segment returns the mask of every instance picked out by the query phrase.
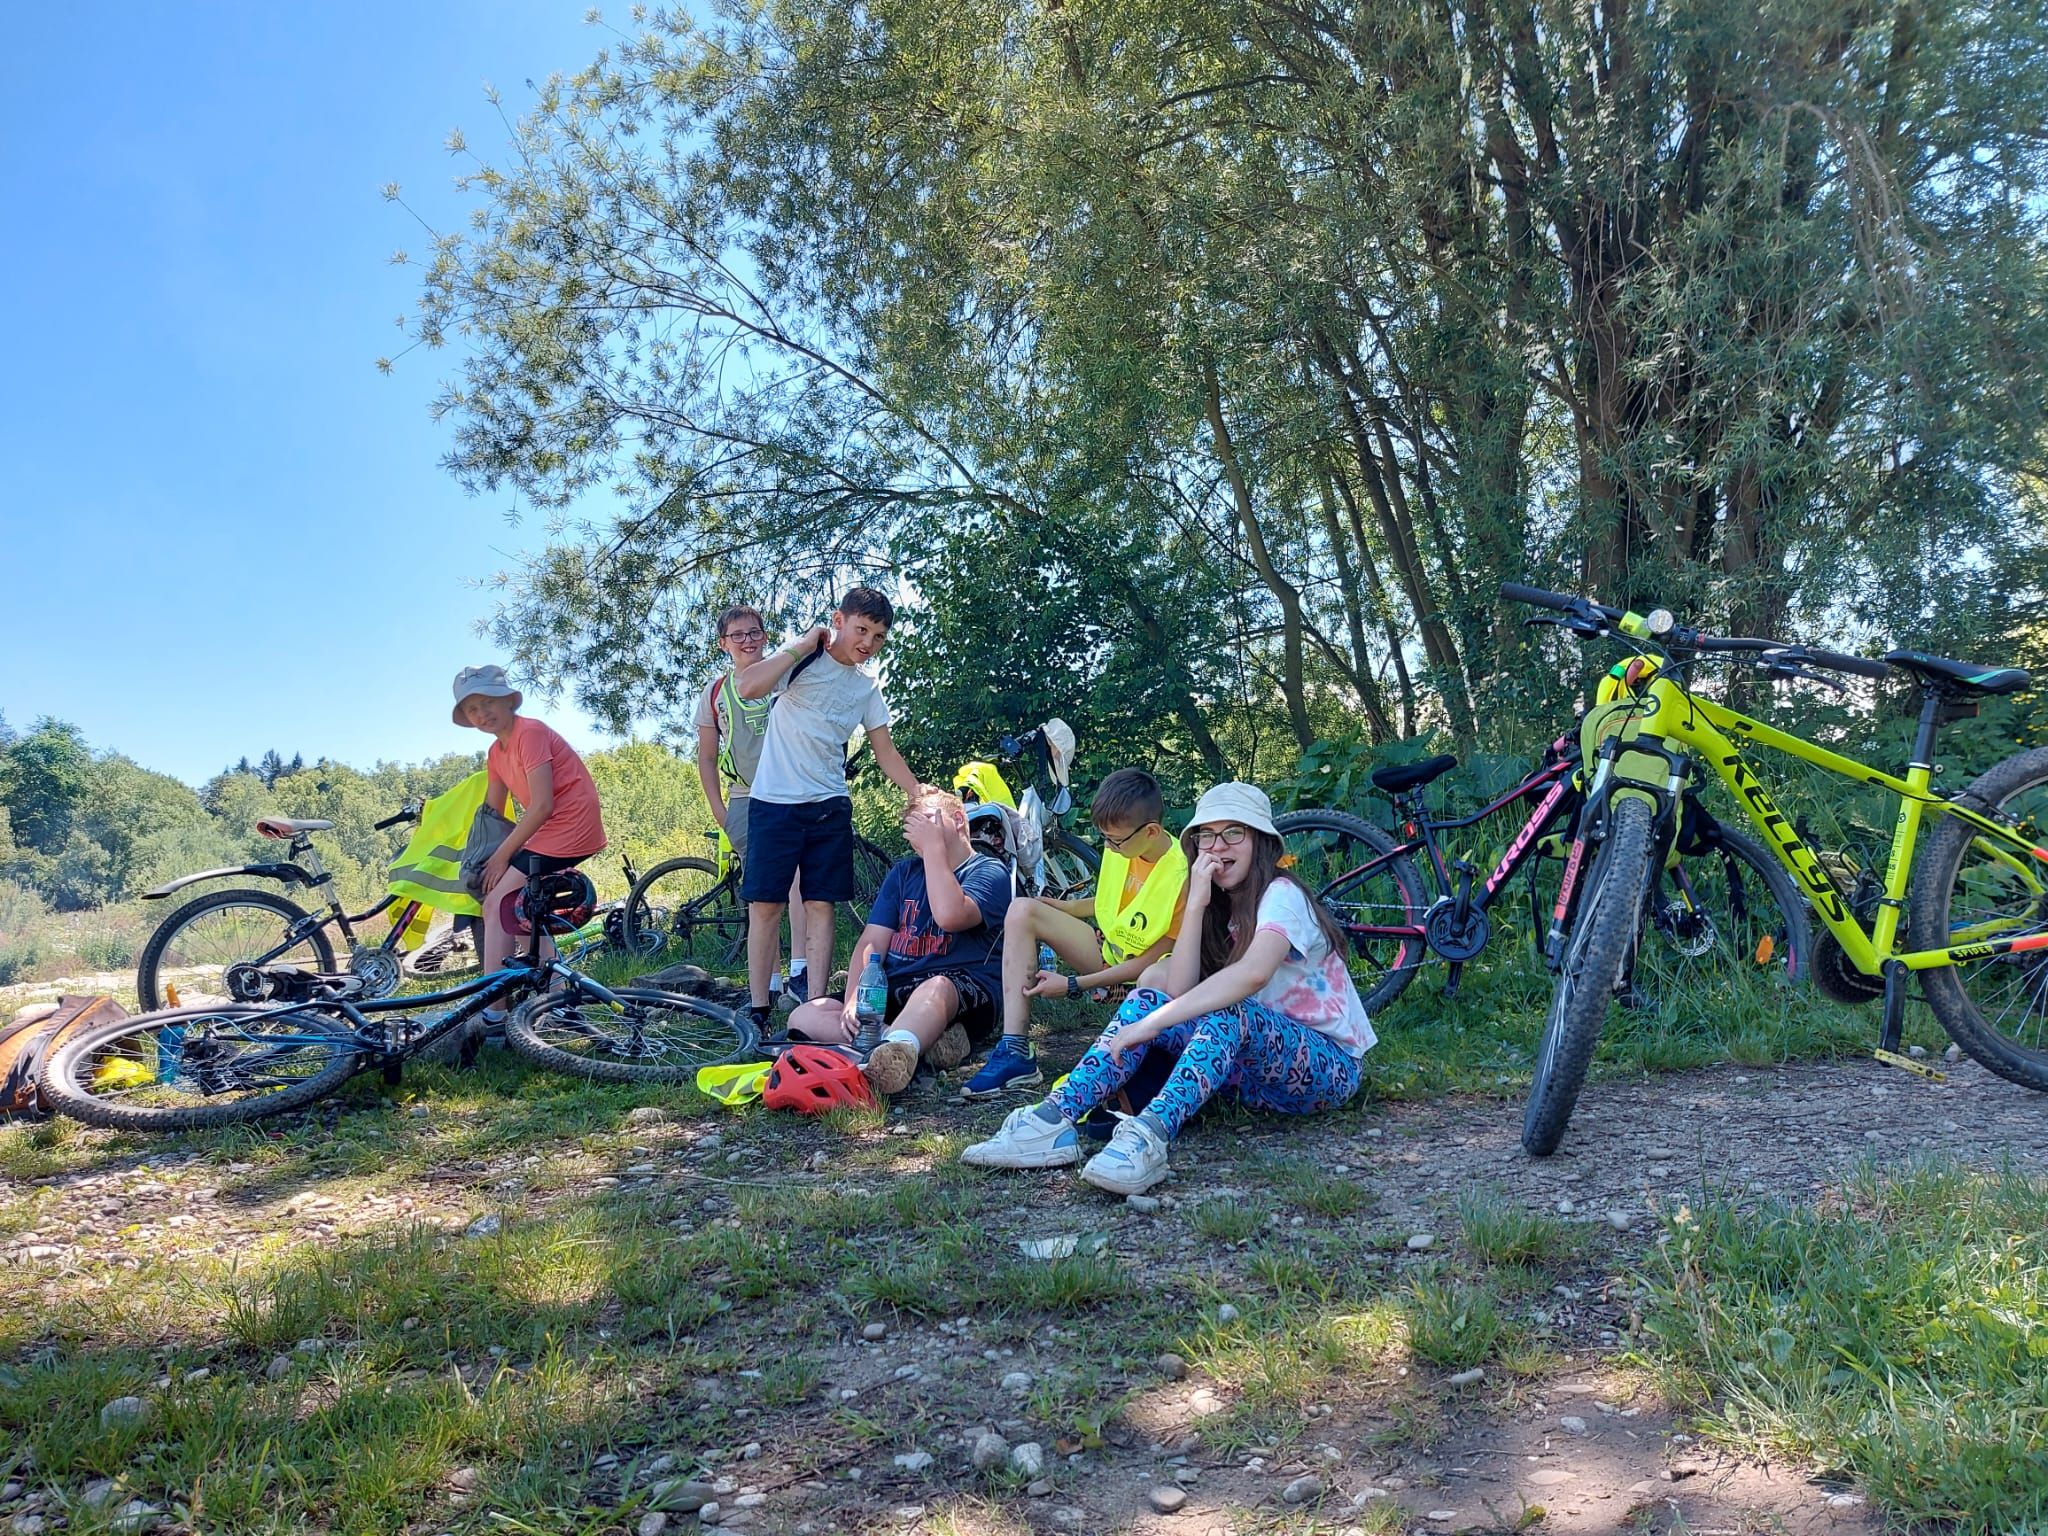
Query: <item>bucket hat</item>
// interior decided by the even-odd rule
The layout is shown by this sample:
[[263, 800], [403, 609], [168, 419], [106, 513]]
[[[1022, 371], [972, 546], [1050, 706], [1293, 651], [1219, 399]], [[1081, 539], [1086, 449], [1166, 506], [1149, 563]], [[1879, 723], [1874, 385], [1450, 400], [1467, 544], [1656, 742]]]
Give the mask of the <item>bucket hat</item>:
[[464, 716], [463, 705], [469, 697], [478, 696], [510, 699], [515, 712], [523, 702], [523, 695], [508, 684], [503, 667], [495, 665], [464, 667], [456, 676], [453, 685], [454, 703], [452, 718], [454, 725], [463, 726], [470, 724]]
[[1205, 825], [1233, 822], [1278, 837], [1272, 814], [1270, 799], [1263, 790], [1254, 785], [1240, 782], [1227, 782], [1214, 786], [1204, 793], [1182, 833], [1184, 847], [1192, 847], [1194, 830]]

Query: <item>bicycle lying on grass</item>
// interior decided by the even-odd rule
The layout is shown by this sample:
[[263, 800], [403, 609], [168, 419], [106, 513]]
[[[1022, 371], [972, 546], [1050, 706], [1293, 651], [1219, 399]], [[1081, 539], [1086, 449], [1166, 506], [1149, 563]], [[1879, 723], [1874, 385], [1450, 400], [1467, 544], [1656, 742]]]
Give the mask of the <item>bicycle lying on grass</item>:
[[404, 1062], [427, 1051], [495, 1004], [519, 1000], [506, 1022], [506, 1041], [519, 1055], [554, 1069], [601, 1080], [685, 1082], [704, 1066], [739, 1061], [755, 1047], [755, 1036], [747, 1017], [697, 998], [646, 988], [607, 988], [561, 960], [540, 954], [545, 933], [568, 934], [588, 919], [594, 896], [587, 877], [572, 871], [531, 879], [517, 898], [529, 941], [522, 957], [460, 986], [412, 997], [372, 999], [337, 994], [314, 975], [289, 966], [263, 966], [264, 1003], [221, 1003], [148, 1013], [87, 1030], [59, 1047], [46, 1062], [38, 1084], [54, 1108], [89, 1124], [127, 1130], [175, 1131], [242, 1123], [285, 1112], [326, 1097], [359, 1072], [378, 1068], [388, 1084], [398, 1082]]
[[[1561, 615], [1543, 620], [1582, 638], [1618, 638], [1659, 661], [1639, 667], [1625, 696], [1589, 714], [1581, 736], [1592, 777], [1559, 902], [1557, 978], [1524, 1124], [1523, 1145], [1537, 1156], [1557, 1147], [1576, 1102], [1612, 996], [1625, 987], [1642, 944], [1654, 874], [1676, 830], [1676, 809], [1699, 761], [1709, 765], [1743, 809], [1777, 862], [1798, 882], [1825, 932], [1815, 944], [1816, 976], [1837, 976], [1828, 990], [1884, 999], [1881, 1051], [1897, 1052], [1910, 979], [1918, 974], [1925, 1000], [1955, 1044], [1992, 1071], [2028, 1088], [2048, 1091], [2048, 850], [2038, 824], [2048, 805], [2048, 747], [2016, 754], [1950, 796], [1932, 789], [1934, 741], [1941, 722], [1974, 712], [1976, 699], [2026, 689], [2030, 674], [1896, 649], [1876, 661], [1775, 639], [1710, 636], [1659, 609], [1644, 615], [1518, 584], [1504, 584], [1502, 596]], [[1700, 661], [1716, 655], [1757, 667], [1773, 680], [1803, 679], [1846, 692], [1836, 673], [1876, 681], [1904, 675], [1919, 688], [1919, 718], [1910, 760], [1901, 777], [1806, 741], [1692, 691], [1690, 673]], [[1761, 747], [1899, 801], [1885, 876], [1866, 893], [1849, 888], [1821, 851], [1810, 847], [1750, 765], [1746, 754]], [[1930, 815], [1937, 820], [1923, 848], [1921, 830]]]
[[[1577, 741], [1561, 736], [1546, 749], [1542, 763], [1519, 783], [1466, 817], [1431, 816], [1422, 789], [1459, 764], [1451, 755], [1373, 769], [1370, 782], [1390, 798], [1404, 838], [1399, 842], [1378, 826], [1345, 812], [1300, 810], [1275, 819], [1300, 876], [1351, 939], [1356, 979], [1369, 1014], [1396, 1000], [1431, 955], [1448, 963], [1444, 996], [1455, 997], [1463, 967], [1482, 953], [1494, 935], [1496, 910], [1518, 872], [1527, 871], [1530, 932], [1539, 956], [1551, 920], [1566, 836], [1586, 802]], [[1746, 971], [1786, 982], [1803, 981], [1810, 940], [1806, 903], [1792, 880], [1757, 843], [1717, 821], [1688, 789], [1674, 854], [1657, 871], [1648, 912], [1656, 942], [1643, 950], [1648, 970], [1635, 978], [1647, 994], [1674, 995], [1712, 975]], [[1473, 826], [1519, 803], [1529, 804], [1528, 817], [1482, 880], [1470, 861], [1446, 858], [1439, 835]]]

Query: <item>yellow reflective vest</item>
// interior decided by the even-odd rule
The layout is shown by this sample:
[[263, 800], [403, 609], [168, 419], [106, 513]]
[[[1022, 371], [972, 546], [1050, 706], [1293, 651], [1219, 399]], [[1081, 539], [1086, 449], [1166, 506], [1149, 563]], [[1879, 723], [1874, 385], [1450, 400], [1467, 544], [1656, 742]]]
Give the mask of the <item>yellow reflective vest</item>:
[[461, 858], [477, 808], [482, 805], [488, 785], [488, 770], [479, 770], [449, 790], [425, 802], [411, 839], [389, 870], [389, 890], [403, 900], [416, 900], [427, 906], [458, 915], [480, 915], [481, 905], [462, 883]]
[[1176, 906], [1188, 882], [1188, 861], [1178, 839], [1173, 840], [1168, 850], [1148, 872], [1138, 891], [1121, 907], [1131, 861], [1113, 849], [1104, 849], [1095, 892], [1095, 921], [1103, 936], [1102, 952], [1105, 962], [1112, 966], [1143, 952], [1169, 933]]

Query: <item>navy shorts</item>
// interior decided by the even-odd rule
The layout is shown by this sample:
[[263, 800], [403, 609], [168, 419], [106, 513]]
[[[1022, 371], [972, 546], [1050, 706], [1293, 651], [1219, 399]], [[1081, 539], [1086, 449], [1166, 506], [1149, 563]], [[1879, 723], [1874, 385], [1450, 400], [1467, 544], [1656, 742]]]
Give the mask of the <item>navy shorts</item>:
[[786, 903], [792, 880], [801, 872], [804, 901], [845, 902], [855, 900], [854, 853], [855, 847], [851, 798], [843, 796], [815, 802], [783, 804], [750, 797], [748, 808], [748, 853], [743, 866], [741, 894], [744, 901]]
[[884, 1022], [893, 1023], [919, 986], [939, 976], [953, 983], [959, 999], [959, 1010], [953, 1021], [963, 1026], [977, 1048], [996, 1037], [999, 1023], [995, 992], [984, 978], [968, 970], [930, 972], [912, 979], [889, 981]]

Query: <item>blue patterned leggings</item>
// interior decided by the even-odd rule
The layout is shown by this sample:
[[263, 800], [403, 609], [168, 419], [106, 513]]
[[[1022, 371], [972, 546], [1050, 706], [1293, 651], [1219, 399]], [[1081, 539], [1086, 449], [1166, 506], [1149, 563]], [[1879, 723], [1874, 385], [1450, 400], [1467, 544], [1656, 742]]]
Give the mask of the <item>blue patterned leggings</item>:
[[1170, 1000], [1158, 989], [1139, 988], [1124, 1001], [1109, 1027], [1047, 1101], [1073, 1122], [1123, 1088], [1146, 1053], [1159, 1048], [1178, 1056], [1171, 1074], [1147, 1109], [1175, 1136], [1207, 1100], [1219, 1092], [1250, 1107], [1291, 1114], [1309, 1114], [1348, 1102], [1360, 1085], [1360, 1064], [1327, 1036], [1251, 1000], [1165, 1029], [1153, 1039], [1112, 1058], [1105, 1045], [1122, 1027], [1136, 1022]]

